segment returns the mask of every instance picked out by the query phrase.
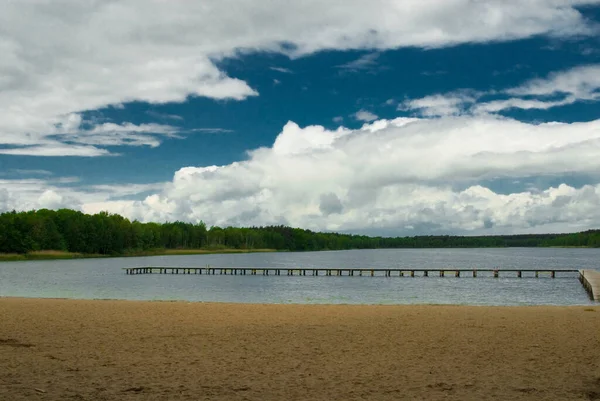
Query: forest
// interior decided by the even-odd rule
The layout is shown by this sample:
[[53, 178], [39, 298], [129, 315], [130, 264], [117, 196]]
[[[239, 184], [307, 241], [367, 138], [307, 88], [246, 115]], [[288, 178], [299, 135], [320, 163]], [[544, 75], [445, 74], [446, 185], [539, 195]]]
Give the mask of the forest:
[[443, 236], [377, 237], [313, 231], [285, 226], [207, 228], [203, 222], [195, 224], [177, 221], [162, 223], [131, 221], [119, 215], [103, 212], [92, 215], [69, 209], [53, 210], [42, 209], [23, 212], [7, 212], [0, 214], [0, 253], [24, 254], [37, 251], [53, 250], [92, 255], [126, 255], [141, 251], [183, 249], [237, 249], [241, 250], [268, 249], [283, 251], [308, 251], [389, 248], [453, 248], [488, 247], [600, 247], [600, 229], [568, 234], [518, 235], [492, 236]]

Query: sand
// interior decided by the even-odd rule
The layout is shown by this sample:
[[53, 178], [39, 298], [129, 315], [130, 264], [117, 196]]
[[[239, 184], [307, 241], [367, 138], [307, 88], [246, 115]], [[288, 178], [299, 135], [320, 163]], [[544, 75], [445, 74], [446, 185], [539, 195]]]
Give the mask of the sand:
[[0, 400], [402, 400], [600, 400], [600, 307], [479, 307], [457, 306], [326, 306], [212, 304], [173, 302], [89, 301], [0, 298]]

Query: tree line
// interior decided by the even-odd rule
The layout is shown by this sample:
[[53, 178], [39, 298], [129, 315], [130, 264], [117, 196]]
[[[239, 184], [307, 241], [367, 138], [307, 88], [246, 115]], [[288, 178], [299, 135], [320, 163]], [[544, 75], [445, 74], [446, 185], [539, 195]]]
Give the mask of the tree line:
[[129, 220], [119, 215], [103, 212], [92, 215], [69, 209], [52, 210], [42, 209], [23, 212], [12, 211], [0, 214], [0, 253], [24, 253], [43, 250], [56, 250], [87, 254], [121, 255], [137, 251], [168, 249], [267, 249], [293, 251], [306, 251], [385, 248], [457, 248], [480, 247], [538, 247], [559, 246], [600, 247], [600, 229], [571, 234], [549, 234], [490, 236], [440, 236], [382, 237], [318, 232], [284, 226], [207, 228], [203, 222], [194, 224], [179, 221], [162, 223], [144, 223]]

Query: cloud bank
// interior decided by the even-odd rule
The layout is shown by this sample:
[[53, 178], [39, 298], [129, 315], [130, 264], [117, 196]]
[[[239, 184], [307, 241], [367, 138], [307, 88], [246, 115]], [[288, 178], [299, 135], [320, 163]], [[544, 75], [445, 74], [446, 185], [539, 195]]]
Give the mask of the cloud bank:
[[[403, 235], [430, 233], [501, 233], [581, 230], [596, 227], [600, 221], [600, 185], [588, 185], [578, 188], [562, 185], [509, 194], [496, 193], [479, 182], [499, 179], [526, 180], [531, 177], [585, 174], [597, 177], [600, 166], [600, 121], [566, 124], [551, 123], [535, 125], [497, 116], [461, 116], [430, 119], [402, 118], [376, 121], [356, 130], [341, 128], [332, 131], [320, 126], [300, 127], [292, 122], [287, 123], [272, 146], [251, 151], [247, 160], [222, 166], [186, 167], [177, 171], [170, 183], [138, 188], [104, 186], [83, 190], [60, 191], [59, 186], [35, 188], [40, 182], [0, 194], [0, 207], [55, 207], [59, 205], [77, 205], [86, 212], [106, 210], [144, 221], [202, 220], [211, 225], [245, 225], [286, 224], [313, 229]], [[126, 200], [123, 196], [143, 192], [149, 194], [142, 200]]]

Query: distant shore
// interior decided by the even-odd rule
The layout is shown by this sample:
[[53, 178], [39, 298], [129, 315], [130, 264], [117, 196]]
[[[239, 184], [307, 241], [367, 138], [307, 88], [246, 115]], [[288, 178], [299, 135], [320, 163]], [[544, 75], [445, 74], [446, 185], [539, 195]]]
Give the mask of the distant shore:
[[533, 400], [597, 400], [600, 392], [600, 307], [491, 307], [410, 305], [390, 306], [218, 304], [207, 303], [0, 298], [0, 399], [13, 401], [83, 399], [112, 401], [141, 399], [172, 400], [351, 400], [366, 399], [389, 400], [407, 399], [482, 400], [488, 399]]
[[[220, 254], [270, 253], [281, 252], [289, 252], [288, 250], [270, 249], [248, 249], [226, 248], [209, 248], [205, 249], [158, 249], [138, 251], [129, 251], [122, 254], [88, 254], [64, 251], [54, 250], [35, 251], [22, 254], [12, 253], [0, 253], [0, 262], [15, 261], [50, 260], [72, 259], [105, 258], [139, 257], [150, 256], [189, 255]], [[368, 248], [368, 250], [381, 249], [419, 249], [423, 250], [432, 249], [494, 249], [523, 248], [521, 247], [443, 247], [437, 248], [421, 247], [409, 248], [404, 247], [400, 248]], [[596, 247], [572, 246], [542, 246], [537, 248], [563, 248], [586, 249], [593, 249]], [[330, 251], [326, 249], [318, 251], [310, 251], [315, 252]], [[361, 250], [357, 248], [346, 249], [347, 250]]]
[[23, 254], [11, 253], [0, 253], [0, 262], [5, 261], [20, 261], [43, 260], [78, 259], [95, 258], [109, 258], [132, 257], [155, 256], [184, 255], [222, 254], [260, 253], [282, 252], [274, 249], [235, 249], [225, 248], [223, 249], [160, 249], [141, 251], [133, 251], [120, 254], [109, 255], [97, 254], [88, 254], [54, 250], [40, 251], [36, 251]]

